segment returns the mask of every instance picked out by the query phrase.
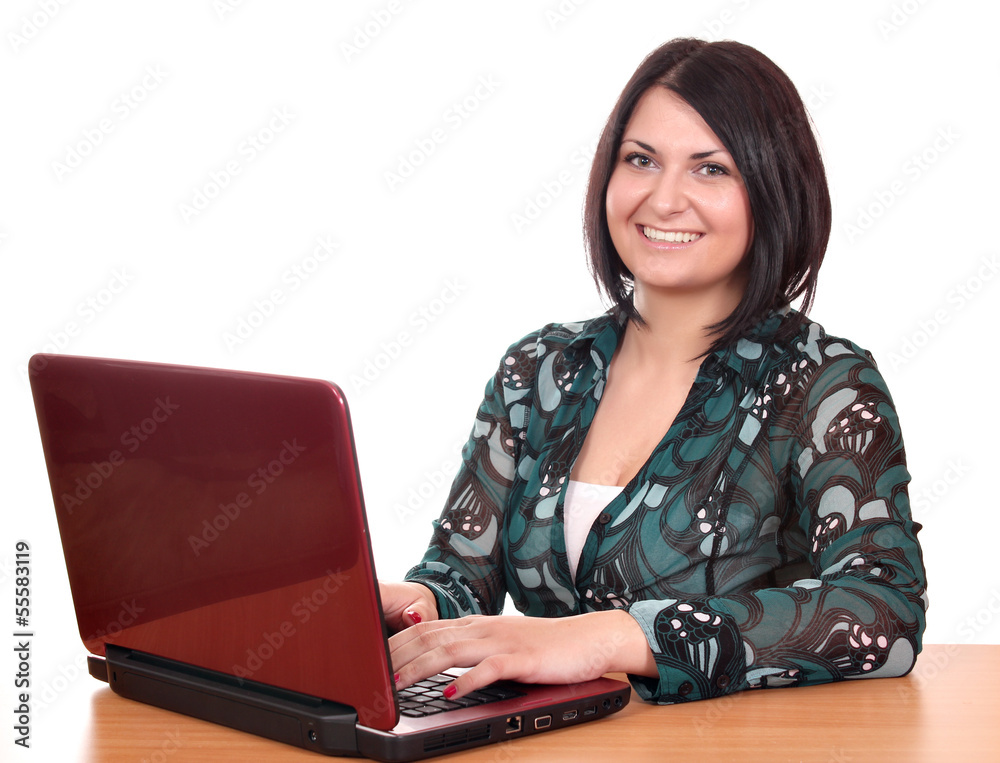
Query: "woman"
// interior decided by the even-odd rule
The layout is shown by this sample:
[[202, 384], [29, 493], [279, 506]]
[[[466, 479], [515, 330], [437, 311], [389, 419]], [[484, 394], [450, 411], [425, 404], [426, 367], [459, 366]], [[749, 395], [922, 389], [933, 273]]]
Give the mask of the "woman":
[[[580, 324], [551, 324], [512, 345], [489, 383], [459, 473], [423, 561], [400, 583], [381, 584], [399, 688], [452, 666], [472, 667], [444, 690], [456, 698], [497, 679], [565, 683], [626, 671], [643, 699], [665, 703], [716, 696], [743, 689], [906, 674], [914, 664], [924, 626], [924, 569], [906, 494], [907, 474], [898, 422], [885, 384], [867, 353], [806, 319], [830, 229], [830, 203], [822, 162], [802, 102], [785, 74], [759, 52], [736, 42], [672, 41], [648, 56], [627, 84], [603, 132], [591, 173], [584, 218], [593, 274], [615, 306], [604, 316]], [[496, 618], [507, 592], [527, 618]], [[802, 313], [788, 306], [801, 296]]]

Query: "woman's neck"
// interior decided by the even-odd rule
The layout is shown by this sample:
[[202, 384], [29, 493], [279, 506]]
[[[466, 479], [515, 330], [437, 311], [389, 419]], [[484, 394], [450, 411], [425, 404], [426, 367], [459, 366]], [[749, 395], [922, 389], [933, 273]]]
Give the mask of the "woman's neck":
[[709, 332], [706, 328], [720, 322], [730, 315], [739, 302], [741, 294], [722, 294], [708, 300], [703, 293], [674, 293], [666, 296], [637, 284], [634, 296], [635, 307], [644, 320], [644, 325], [629, 322], [621, 350], [630, 357], [632, 363], [642, 366], [659, 366], [698, 365], [718, 336]]

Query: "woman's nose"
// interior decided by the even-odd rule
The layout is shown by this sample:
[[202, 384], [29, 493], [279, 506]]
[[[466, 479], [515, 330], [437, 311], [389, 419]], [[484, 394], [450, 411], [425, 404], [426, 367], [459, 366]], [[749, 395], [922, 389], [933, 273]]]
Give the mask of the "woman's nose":
[[666, 215], [681, 211], [687, 207], [689, 201], [683, 179], [678, 172], [664, 172], [659, 176], [648, 197], [648, 203], [657, 213]]

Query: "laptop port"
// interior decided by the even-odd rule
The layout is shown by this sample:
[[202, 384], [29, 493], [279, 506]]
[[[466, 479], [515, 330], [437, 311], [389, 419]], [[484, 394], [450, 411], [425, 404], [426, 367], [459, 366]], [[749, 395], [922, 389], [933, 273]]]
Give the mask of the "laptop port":
[[616, 708], [620, 709], [623, 707], [624, 703], [622, 698], [620, 695], [615, 697], [614, 704]]
[[506, 734], [513, 734], [521, 732], [522, 728], [522, 716], [518, 715], [514, 716], [506, 717]]
[[538, 730], [545, 729], [550, 727], [552, 722], [552, 715], [545, 715], [539, 717], [535, 719], [534, 724], [535, 729]]
[[578, 710], [570, 710], [563, 713], [562, 718], [565, 721], [575, 720], [578, 716]]
[[588, 707], [584, 711], [584, 716], [589, 716], [597, 714], [598, 709], [596, 705]]

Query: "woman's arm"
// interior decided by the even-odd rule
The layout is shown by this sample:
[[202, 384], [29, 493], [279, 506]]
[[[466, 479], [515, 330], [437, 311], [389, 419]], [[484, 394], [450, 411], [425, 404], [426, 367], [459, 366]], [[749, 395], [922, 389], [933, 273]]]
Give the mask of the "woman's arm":
[[802, 364], [808, 377], [800, 389], [771, 388], [775, 399], [784, 392], [790, 399], [772, 406], [763, 431], [769, 439], [773, 462], [759, 468], [772, 471], [777, 493], [788, 491], [781, 527], [764, 522], [758, 531], [775, 533], [781, 554], [792, 563], [800, 559], [799, 574], [763, 588], [733, 594], [631, 603], [629, 611], [642, 626], [659, 669], [657, 681], [636, 680], [637, 692], [650, 701], [671, 702], [717, 696], [745, 688], [815, 684], [845, 679], [905, 675], [913, 666], [924, 628], [925, 572], [906, 493], [909, 479], [897, 417], [883, 379], [865, 353], [838, 340], [827, 339], [811, 347], [815, 364]]
[[452, 484], [442, 515], [434, 522], [431, 542], [420, 564], [407, 573], [406, 580], [424, 586], [435, 594], [437, 612], [441, 618], [452, 619], [474, 614], [496, 614], [501, 611], [506, 593], [502, 569], [502, 530], [508, 495], [513, 481], [518, 445], [512, 432], [509, 409], [513, 403], [510, 392], [504, 385], [504, 376], [510, 374], [510, 368], [503, 361], [487, 385], [470, 437], [463, 449], [463, 462]]
[[611, 672], [626, 672], [634, 675], [657, 676], [657, 669], [644, 634], [633, 618], [620, 609], [556, 618], [509, 616], [470, 616], [455, 620], [441, 620], [412, 627], [390, 638], [391, 660], [399, 678], [397, 684], [401, 689], [425, 677], [453, 667], [472, 667], [452, 684], [455, 691], [445, 690], [448, 697], [460, 696], [500, 679], [537, 683], [567, 684], [587, 681]]

